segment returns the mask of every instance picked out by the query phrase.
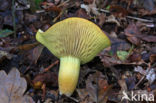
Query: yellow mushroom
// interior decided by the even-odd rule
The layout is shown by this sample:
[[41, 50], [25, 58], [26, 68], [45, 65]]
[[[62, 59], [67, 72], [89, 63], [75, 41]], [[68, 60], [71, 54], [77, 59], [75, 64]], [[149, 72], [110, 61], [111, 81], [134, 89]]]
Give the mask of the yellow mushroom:
[[76, 17], [72, 17], [59, 22], [55, 24], [51, 27], [45, 32], [38, 30], [37, 34], [36, 35], [36, 39], [50, 50], [56, 57], [60, 58], [59, 78], [59, 88], [60, 94], [63, 94], [67, 96], [71, 96], [75, 89], [78, 81], [80, 68], [80, 64], [84, 64], [90, 61], [102, 50], [107, 47], [111, 44], [109, 39], [99, 27], [95, 24], [85, 19]]

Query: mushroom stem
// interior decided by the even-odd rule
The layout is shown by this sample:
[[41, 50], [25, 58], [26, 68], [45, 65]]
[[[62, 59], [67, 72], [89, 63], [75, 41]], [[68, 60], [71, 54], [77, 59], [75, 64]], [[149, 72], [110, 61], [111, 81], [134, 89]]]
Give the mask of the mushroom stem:
[[80, 60], [77, 58], [70, 56], [66, 56], [68, 57], [64, 57], [60, 58], [60, 62], [59, 77], [59, 88], [61, 96], [63, 94], [67, 96], [71, 96], [71, 95], [74, 91], [76, 87], [78, 81], [80, 68]]

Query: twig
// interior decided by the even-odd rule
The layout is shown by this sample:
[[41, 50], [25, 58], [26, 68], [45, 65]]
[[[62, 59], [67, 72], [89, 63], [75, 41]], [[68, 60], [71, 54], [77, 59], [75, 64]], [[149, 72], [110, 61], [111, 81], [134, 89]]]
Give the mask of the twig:
[[148, 22], [152, 23], [154, 21], [152, 20], [144, 19], [136, 17], [128, 16], [126, 16], [127, 18], [136, 20], [144, 22]]
[[150, 67], [153, 68], [156, 66], [156, 63], [155, 63]]
[[135, 90], [136, 88], [142, 81], [145, 77], [147, 75], [144, 75], [135, 86]]
[[59, 60], [56, 61], [50, 65], [46, 68], [45, 68], [43, 72], [46, 72], [50, 70], [48, 69], [50, 69], [54, 66], [59, 63]]
[[148, 71], [146, 73], [139, 81], [135, 86], [135, 90], [138, 85], [139, 85], [149, 72], [150, 71], [151, 65], [149, 63], [148, 67]]
[[[153, 23], [153, 20], [144, 19], [136, 17], [130, 16], [126, 16], [127, 18], [136, 20], [144, 22], [148, 22]], [[102, 9], [98, 10], [105, 13], [110, 13], [110, 11]]]
[[67, 95], [68, 98], [78, 103], [79, 103], [79, 100], [76, 99], [72, 97], [68, 97]]
[[58, 5], [57, 7], [60, 7], [64, 5], [70, 1], [71, 0], [66, 0], [68, 1], [65, 1]]
[[15, 5], [15, 0], [12, 0], [12, 13], [13, 25], [14, 34], [14, 38], [16, 38], [16, 27], [15, 14], [15, 10], [14, 3]]
[[102, 9], [100, 9], [101, 12], [110, 13], [110, 11]]
[[53, 19], [53, 22], [56, 22], [62, 15], [64, 11], [65, 10], [61, 11], [58, 15], [58, 16]]

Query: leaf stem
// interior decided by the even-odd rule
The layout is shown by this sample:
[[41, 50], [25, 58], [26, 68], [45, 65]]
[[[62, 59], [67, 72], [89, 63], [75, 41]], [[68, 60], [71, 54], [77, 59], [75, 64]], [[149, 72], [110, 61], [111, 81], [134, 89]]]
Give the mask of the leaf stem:
[[14, 3], [15, 5], [15, 0], [12, 0], [12, 13], [13, 25], [14, 37], [15, 39], [16, 37], [16, 27], [15, 14], [15, 9], [14, 5], [15, 7]]

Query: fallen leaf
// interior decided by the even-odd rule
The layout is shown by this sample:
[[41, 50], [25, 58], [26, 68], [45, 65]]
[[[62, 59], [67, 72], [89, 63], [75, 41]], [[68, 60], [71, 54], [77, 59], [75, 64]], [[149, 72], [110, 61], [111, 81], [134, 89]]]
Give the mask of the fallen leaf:
[[[92, 100], [87, 100], [88, 98], [87, 99], [88, 93], [89, 92], [85, 89], [77, 89], [78, 94], [80, 98], [80, 102], [81, 101], [80, 103], [87, 103], [90, 101]], [[87, 101], [88, 102], [86, 102], [86, 101]]]
[[124, 79], [120, 79], [119, 81], [118, 79], [118, 82], [121, 88], [121, 91], [127, 91], [127, 87], [126, 82]]
[[[106, 103], [109, 95], [109, 91], [111, 90], [112, 86], [113, 85], [108, 85], [107, 81], [108, 80], [104, 79], [104, 75], [100, 72], [97, 71], [96, 73], [92, 74], [89, 75], [87, 80], [86, 83], [86, 89], [79, 89], [78, 92], [79, 95], [82, 100], [86, 101], [86, 97], [87, 98], [88, 102], [88, 103], [92, 102], [91, 103], [93, 102], [100, 103]], [[88, 99], [87, 96], [88, 96], [89, 96]]]
[[115, 65], [120, 64], [123, 62], [114, 57], [105, 55], [100, 55], [100, 58], [105, 68], [106, 67], [110, 67]]
[[33, 63], [36, 64], [38, 59], [40, 56], [44, 47], [45, 46], [39, 45], [38, 46], [29, 51], [27, 55], [28, 55], [29, 60]]
[[146, 69], [148, 70], [146, 76], [146, 78], [149, 82], [151, 85], [156, 79], [156, 73], [155, 68], [150, 68], [150, 70]]
[[138, 72], [143, 75], [146, 75], [146, 70], [145, 70], [140, 66], [138, 66], [133, 69], [135, 70], [133, 71]]
[[13, 34], [13, 31], [8, 29], [4, 29], [6, 30], [0, 30], [0, 38], [9, 36], [9, 35]]
[[28, 24], [29, 24], [33, 22], [37, 21], [38, 18], [37, 15], [29, 14], [30, 13], [25, 13], [24, 18], [25, 23]]
[[140, 45], [141, 41], [140, 39], [136, 37], [136, 35], [140, 35], [142, 33], [138, 30], [140, 29], [133, 23], [129, 24], [128, 26], [125, 30], [125, 34], [127, 37], [127, 38], [131, 43], [136, 45]]
[[13, 22], [12, 18], [13, 18], [11, 14], [7, 14], [4, 18], [4, 20], [3, 24], [6, 25], [13, 27], [11, 26], [13, 26]]
[[116, 26], [120, 26], [120, 24], [118, 20], [116, 19], [114, 15], [111, 15], [106, 18], [106, 22], [110, 23], [114, 23], [118, 25]]
[[54, 0], [56, 5], [61, 1], [59, 0]]
[[128, 51], [132, 48], [131, 44], [124, 40], [116, 38], [111, 38], [111, 44], [112, 42], [111, 49], [111, 53], [112, 51], [113, 55], [117, 53], [116, 52], [121, 50], [122, 51]]
[[0, 103], [35, 103], [32, 99], [32, 98], [27, 95], [23, 95], [27, 87], [27, 83], [25, 79], [21, 77], [20, 76], [20, 72], [15, 68], [14, 68], [9, 72], [8, 76], [2, 69], [0, 72], [0, 92], [1, 90], [0, 97]]
[[0, 50], [0, 62], [7, 58], [8, 59], [10, 59], [14, 56], [6, 51], [4, 51]]
[[130, 76], [132, 77], [125, 78], [125, 81], [127, 85], [128, 90], [133, 90], [135, 88], [136, 84], [136, 82], [135, 84], [136, 80], [135, 76]]
[[150, 57], [150, 62], [152, 63], [156, 62], [156, 54], [151, 54]]
[[119, 59], [123, 61], [126, 60], [129, 54], [127, 51], [117, 51], [117, 55]]
[[156, 36], [148, 35], [143, 35], [138, 37], [147, 42], [156, 42]]
[[140, 66], [136, 66], [138, 67], [135, 67], [134, 71], [137, 72], [141, 73], [141, 74], [146, 76], [146, 79], [150, 82], [148, 83], [152, 84], [156, 78], [156, 76], [155, 69], [153, 68], [148, 68], [145, 70]]
[[18, 46], [14, 48], [13, 47], [13, 51], [19, 51], [17, 50], [22, 51], [30, 50], [40, 44], [37, 42], [30, 44], [26, 44]]
[[83, 0], [85, 3], [92, 4], [94, 0]]
[[11, 7], [11, 5], [10, 0], [0, 0], [0, 11], [5, 11]]
[[15, 10], [21, 10], [22, 11], [23, 10], [30, 9], [30, 5], [28, 1], [29, 0], [18, 0], [18, 2], [15, 2]]
[[54, 6], [47, 8], [46, 7], [46, 11], [51, 11], [60, 13], [61, 12], [61, 8], [58, 7], [54, 5]]
[[151, 11], [154, 9], [154, 0], [144, 0], [146, 1], [142, 0], [138, 0], [143, 3], [143, 7], [148, 10]]
[[98, 24], [101, 28], [102, 26], [105, 22], [106, 18], [106, 15], [102, 13], [98, 16], [99, 22]]
[[116, 17], [120, 17], [118, 18], [125, 17], [128, 15], [128, 11], [124, 8], [120, 6], [115, 5], [111, 5], [110, 8], [110, 12]]
[[81, 4], [80, 7], [86, 10], [89, 15], [90, 15], [91, 11], [94, 15], [98, 16], [96, 15], [100, 15], [99, 11], [98, 11], [95, 1], [97, 0], [94, 0], [92, 4], [87, 5], [85, 4]]
[[130, 24], [129, 24], [127, 28], [125, 30], [125, 35], [126, 35], [128, 40], [133, 44], [138, 45], [140, 45], [141, 41], [142, 40], [148, 42], [156, 42], [156, 36], [152, 35], [150, 35], [142, 34], [139, 29], [140, 29], [139, 25], [132, 23]]
[[156, 14], [156, 8], [155, 8], [151, 11], [143, 9], [141, 9], [138, 11], [138, 15], [139, 14], [142, 16], [150, 16]]
[[80, 17], [84, 18], [89, 19], [90, 17], [84, 9], [81, 8], [77, 10], [75, 14], [76, 17]]
[[137, 46], [141, 44], [140, 38], [139, 40], [138, 38], [134, 36], [130, 36], [126, 38], [133, 44], [137, 45]]
[[33, 12], [34, 12], [38, 9], [40, 9], [40, 4], [45, 0], [29, 0], [30, 6], [31, 8], [29, 9]]
[[36, 75], [32, 82], [35, 89], [41, 89], [42, 85], [45, 83], [46, 84], [50, 84], [52, 86], [56, 87], [58, 83], [57, 81], [57, 77], [56, 73], [52, 72], [45, 72], [47, 73], [43, 73]]
[[43, 8], [47, 11], [57, 12], [60, 13], [62, 9], [54, 4], [50, 2], [43, 2], [42, 5]]
[[128, 58], [129, 61], [130, 59], [130, 62], [137, 62], [141, 61], [142, 58], [140, 53], [136, 52], [133, 52]]

